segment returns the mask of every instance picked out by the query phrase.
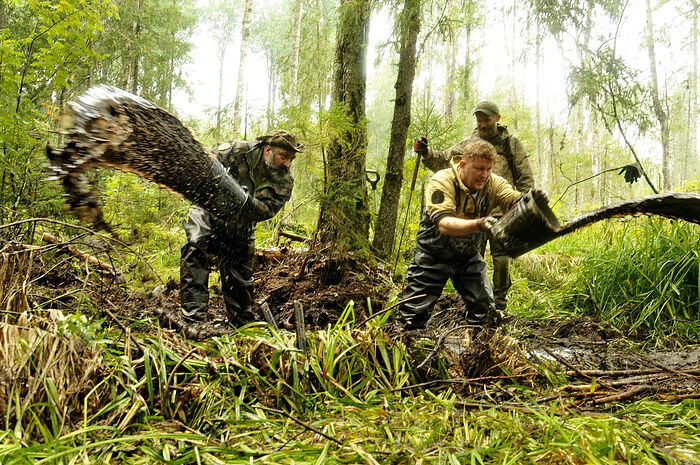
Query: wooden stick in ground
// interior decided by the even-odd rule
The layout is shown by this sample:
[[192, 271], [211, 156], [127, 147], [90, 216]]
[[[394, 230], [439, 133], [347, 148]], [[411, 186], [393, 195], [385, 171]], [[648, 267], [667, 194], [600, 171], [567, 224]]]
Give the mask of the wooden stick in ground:
[[267, 302], [264, 302], [261, 306], [261, 311], [263, 315], [264, 318], [268, 324], [276, 330], [280, 330], [276, 322]]
[[294, 302], [294, 310], [296, 333], [296, 348], [305, 353], [307, 348], [307, 343], [305, 333], [305, 325], [303, 307], [300, 301], [296, 300]]

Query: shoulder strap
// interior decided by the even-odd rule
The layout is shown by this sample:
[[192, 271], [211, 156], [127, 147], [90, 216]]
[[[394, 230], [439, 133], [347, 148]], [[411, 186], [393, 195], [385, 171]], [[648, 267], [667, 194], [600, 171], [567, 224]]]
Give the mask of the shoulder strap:
[[518, 175], [513, 157], [511, 145], [511, 137], [510, 135], [505, 139], [504, 150], [504, 154], [503, 154], [506, 159], [508, 163], [509, 168], [513, 177], [514, 184], [519, 176]]
[[449, 166], [451, 170], [454, 177], [453, 178], [453, 186], [455, 190], [455, 203], [456, 209], [460, 207], [461, 194], [460, 196], [461, 191], [458, 174], [455, 169], [451, 162]]

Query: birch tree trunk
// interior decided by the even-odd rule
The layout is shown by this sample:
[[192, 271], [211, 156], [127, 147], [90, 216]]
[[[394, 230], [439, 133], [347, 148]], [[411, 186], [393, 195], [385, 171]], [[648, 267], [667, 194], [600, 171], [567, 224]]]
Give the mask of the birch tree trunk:
[[541, 46], [542, 41], [541, 24], [539, 16], [539, 6], [535, 12], [536, 33], [535, 42], [536, 47], [535, 54], [536, 81], [535, 126], [536, 140], [535, 155], [537, 158], [538, 171], [539, 179], [543, 180], [547, 179], [546, 169], [542, 152], [542, 145], [541, 141], [542, 137], [541, 122], [540, 92], [541, 66], [542, 55]]
[[[443, 45], [444, 49], [445, 71], [444, 94], [443, 111], [449, 122], [452, 120], [454, 111], [455, 91], [454, 81], [456, 60], [456, 38], [453, 24], [446, 27]], [[453, 11], [452, 0], [446, 0], [445, 11]]]
[[416, 46], [418, 34], [420, 30], [420, 0], [405, 0], [404, 8], [399, 17], [400, 33], [400, 51], [396, 85], [396, 94], [389, 149], [385, 178], [378, 215], [373, 245], [378, 256], [384, 259], [388, 259], [393, 249], [398, 215], [399, 198], [403, 181], [403, 167], [408, 129], [411, 121], [411, 112], [412, 90], [416, 65]]
[[[472, 68], [471, 49], [472, 45], [471, 40], [472, 26], [468, 21], [465, 27], [465, 38], [466, 42], [465, 49], [465, 56], [464, 75], [463, 88], [465, 115], [470, 115], [473, 108], [473, 97], [471, 94], [471, 76]], [[464, 134], [470, 134], [472, 127], [472, 121], [470, 117], [465, 117], [465, 121]]]
[[290, 70], [290, 101], [294, 104], [299, 104], [298, 91], [298, 81], [299, 55], [301, 31], [301, 24], [303, 5], [303, 0], [296, 0], [293, 28], [293, 39]]
[[700, 7], [698, 0], [692, 0], [692, 28], [691, 32], [692, 62], [692, 72], [689, 81], [690, 92], [689, 93], [689, 140], [689, 149], [686, 155], [686, 167], [683, 180], [692, 179], [698, 171], [698, 149], [697, 145], [698, 139], [698, 123], [696, 119], [698, 112], [698, 37], [699, 33], [698, 28], [698, 14]]
[[267, 97], [266, 114], [267, 126], [270, 127], [272, 126], [272, 117], [274, 110], [273, 104], [275, 91], [274, 82], [275, 77], [273, 77], [274, 61], [271, 56], [266, 56], [266, 63], [269, 80], [268, 78], [268, 90]]
[[319, 223], [320, 239], [329, 243], [332, 251], [341, 253], [365, 247], [369, 234], [369, 212], [365, 174], [367, 146], [367, 125], [365, 120], [366, 60], [370, 13], [370, 0], [341, 0], [339, 14], [333, 72], [333, 86], [330, 103], [346, 113], [350, 127], [340, 131], [330, 145], [328, 152], [328, 176], [325, 195], [321, 207], [322, 214]]
[[248, 51], [250, 39], [250, 32], [253, 0], [246, 0], [245, 5], [242, 25], [241, 38], [240, 56], [238, 72], [236, 94], [234, 102], [234, 130], [240, 131], [242, 116], [241, 112], [244, 84], [243, 86], [245, 67], [245, 63]]
[[221, 136], [222, 103], [223, 93], [223, 82], [225, 58], [225, 54], [228, 43], [227, 41], [223, 43], [219, 43], [219, 46], [217, 50], [217, 58], [219, 62], [219, 69], [217, 87], [217, 99], [216, 122], [216, 136], [218, 141]]
[[646, 0], [647, 28], [647, 38], [646, 43], [650, 62], [651, 84], [653, 109], [660, 127], [662, 150], [662, 164], [661, 168], [662, 174], [662, 190], [669, 191], [671, 187], [669, 169], [669, 128], [668, 119], [659, 96], [658, 82], [654, 41], [653, 25], [651, 11], [651, 4], [650, 0]]

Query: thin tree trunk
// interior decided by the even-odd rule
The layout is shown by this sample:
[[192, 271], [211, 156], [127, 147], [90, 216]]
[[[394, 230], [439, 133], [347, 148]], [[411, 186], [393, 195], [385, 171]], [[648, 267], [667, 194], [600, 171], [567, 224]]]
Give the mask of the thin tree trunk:
[[342, 130], [331, 144], [328, 155], [328, 183], [329, 191], [322, 205], [323, 216], [320, 222], [320, 238], [329, 243], [334, 252], [341, 252], [365, 247], [369, 232], [369, 212], [365, 174], [367, 143], [367, 127], [365, 118], [366, 70], [366, 55], [371, 7], [369, 0], [341, 0], [334, 61], [332, 105], [345, 109], [351, 125], [350, 129]]
[[290, 70], [291, 72], [290, 81], [290, 101], [294, 104], [299, 103], [298, 92], [298, 79], [299, 57], [301, 30], [301, 25], [303, 0], [296, 0], [293, 28], [293, 39]]
[[252, 0], [246, 0], [242, 26], [241, 37], [240, 57], [237, 82], [237, 87], [234, 105], [234, 130], [240, 132], [241, 120], [242, 95], [244, 87], [243, 83], [245, 67], [245, 63], [249, 46], [250, 36], [250, 29], [252, 13]]
[[[472, 27], [470, 23], [467, 23], [465, 27], [465, 37], [466, 41], [465, 48], [465, 55], [464, 76], [463, 89], [465, 110], [465, 115], [470, 115], [473, 107], [473, 98], [471, 94], [471, 74], [472, 70], [471, 49], [472, 45], [471, 40]], [[472, 122], [471, 118], [464, 118], [465, 122], [464, 134], [469, 134], [472, 129]]]
[[219, 44], [217, 56], [219, 63], [217, 98], [216, 123], [216, 135], [218, 141], [221, 136], [222, 105], [224, 78], [225, 57], [228, 40], [224, 38]]
[[650, 0], [646, 0], [647, 28], [647, 47], [650, 63], [650, 68], [652, 83], [652, 100], [654, 112], [659, 123], [660, 127], [662, 150], [662, 164], [661, 168], [662, 174], [662, 190], [669, 191], [671, 187], [669, 171], [669, 130], [668, 119], [663, 107], [659, 94], [655, 52], [653, 27]]
[[[140, 55], [138, 48], [132, 48], [132, 61], [131, 70], [132, 74], [131, 81], [131, 92], [134, 94], [138, 94], [139, 67]], [[134, 6], [136, 17], [133, 27], [133, 40], [138, 40], [140, 32], [140, 20], [139, 16], [140, 8], [140, 0], [135, 0], [135, 6]]]
[[[447, 36], [444, 41], [445, 74], [444, 95], [444, 113], [448, 120], [452, 120], [453, 114], [455, 96], [454, 81], [455, 70], [456, 38], [452, 27], [448, 27], [445, 33]], [[447, 0], [445, 7], [446, 11], [451, 11], [451, 0]]]
[[536, 104], [535, 108], [536, 140], [535, 155], [537, 158], [538, 171], [539, 179], [542, 180], [546, 179], [546, 175], [544, 163], [544, 157], [542, 156], [541, 129], [540, 87], [541, 57], [542, 53], [541, 46], [542, 39], [541, 34], [541, 24], [539, 16], [539, 7], [536, 8], [535, 15], [536, 29], [535, 34], [536, 50], [535, 54], [536, 78]]
[[697, 144], [698, 140], [698, 126], [694, 115], [698, 115], [698, 37], [699, 33], [698, 28], [698, 14], [700, 7], [700, 3], [696, 0], [692, 0], [693, 12], [693, 24], [691, 32], [692, 42], [692, 73], [689, 82], [690, 89], [689, 96], [689, 114], [693, 116], [689, 119], [690, 125], [688, 126], [690, 135], [689, 149], [685, 159], [689, 161], [687, 168], [684, 171], [684, 181], [693, 178], [698, 171], [698, 157], [699, 157]]
[[396, 94], [389, 149], [385, 178], [377, 220], [373, 245], [377, 254], [382, 258], [387, 259], [391, 254], [394, 243], [400, 194], [403, 181], [403, 167], [408, 129], [411, 121], [411, 110], [412, 90], [416, 65], [416, 46], [418, 34], [420, 30], [420, 0], [405, 0], [404, 8], [399, 17], [400, 31], [400, 51], [397, 78], [395, 86]]
[[556, 161], [556, 157], [557, 151], [555, 147], [555, 142], [554, 138], [555, 130], [555, 126], [554, 117], [550, 114], [549, 123], [548, 133], [549, 151], [549, 166], [548, 170], [549, 174], [549, 188], [554, 189], [557, 180], [556, 176], [557, 170], [555, 169]]
[[4, 1], [0, 0], [0, 29], [4, 29], [7, 25], [8, 24], [7, 19], [7, 7]]
[[266, 56], [267, 60], [268, 84], [268, 89], [266, 111], [266, 116], [267, 126], [269, 129], [272, 125], [272, 113], [273, 115], [272, 103], [274, 91], [273, 80], [273, 60], [271, 56]]

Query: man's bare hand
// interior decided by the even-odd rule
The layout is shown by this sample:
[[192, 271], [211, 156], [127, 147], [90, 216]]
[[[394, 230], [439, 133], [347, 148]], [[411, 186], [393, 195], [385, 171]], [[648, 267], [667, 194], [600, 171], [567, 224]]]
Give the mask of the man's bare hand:
[[496, 218], [495, 218], [491, 216], [486, 216], [488, 217], [482, 217], [477, 219], [477, 226], [481, 232], [489, 232], [495, 223], [497, 222]]

